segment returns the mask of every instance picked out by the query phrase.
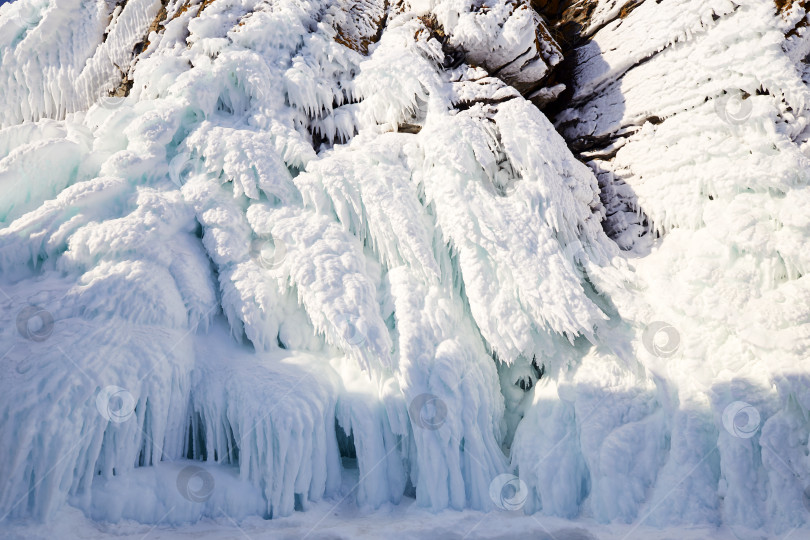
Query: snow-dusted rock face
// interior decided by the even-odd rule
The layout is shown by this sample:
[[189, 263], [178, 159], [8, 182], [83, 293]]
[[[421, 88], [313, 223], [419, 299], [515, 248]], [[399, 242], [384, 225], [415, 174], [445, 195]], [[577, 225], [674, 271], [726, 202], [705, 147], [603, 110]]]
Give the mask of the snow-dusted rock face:
[[324, 497], [340, 496], [340, 475], [354, 463], [360, 478], [350, 496], [363, 508], [410, 498], [431, 509], [502, 509], [660, 525], [714, 523], [777, 534], [810, 523], [810, 364], [810, 289], [806, 281], [808, 112], [806, 14], [804, 4], [686, 0], [601, 2], [204, 0], [129, 1], [21, 0], [0, 6], [0, 355], [0, 451], [0, 517], [51, 517], [67, 503], [97, 520], [183, 523], [214, 515], [283, 517]]
[[[555, 21], [552, 30], [568, 37], [576, 24], [576, 38], [565, 41], [567, 94], [550, 117], [574, 150], [596, 172], [606, 210], [605, 231], [628, 253], [647, 304], [636, 319], [665, 321], [675, 332], [664, 337], [678, 349], [658, 352], [659, 359], [639, 357], [658, 388], [652, 395], [616, 372], [591, 381], [593, 388], [614, 388], [623, 394], [624, 420], [598, 400], [616, 400], [599, 389], [579, 397], [575, 383], [571, 408], [577, 416], [593, 414], [591, 422], [576, 422], [587, 473], [574, 463], [569, 472], [591, 482], [588, 504], [596, 517], [631, 521], [643, 517], [660, 524], [681, 521], [686, 515], [753, 528], [769, 525], [788, 529], [808, 520], [801, 496], [808, 484], [808, 315], [807, 255], [802, 246], [809, 227], [807, 124], [810, 118], [807, 74], [808, 41], [806, 7], [802, 2], [625, 2], [539, 3], [538, 9]], [[537, 453], [526, 425], [521, 471], [534, 466]], [[756, 411], [735, 416], [751, 433], [742, 434], [723, 428], [736, 410]], [[594, 379], [582, 365], [574, 378]], [[615, 460], [623, 450], [633, 455], [632, 461]], [[748, 402], [753, 410], [729, 403]], [[644, 439], [645, 451], [632, 450]], [[630, 312], [617, 305], [625, 321]]]

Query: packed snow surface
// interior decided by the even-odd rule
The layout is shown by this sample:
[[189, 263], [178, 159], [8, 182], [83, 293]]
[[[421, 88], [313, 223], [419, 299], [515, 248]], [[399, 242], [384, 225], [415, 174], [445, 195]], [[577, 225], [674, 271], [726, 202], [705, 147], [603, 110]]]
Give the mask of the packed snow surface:
[[[576, 45], [555, 39], [549, 1], [343, 0], [18, 0], [0, 5], [0, 513], [0, 528], [20, 537], [48, 536], [61, 523], [83, 537], [177, 532], [199, 538], [228, 536], [240, 522], [252, 534], [417, 537], [546, 537], [558, 540], [667, 537], [810, 538], [810, 188], [810, 41], [804, 2], [749, 0], [567, 1], [568, 11], [588, 8]], [[547, 114], [538, 109], [556, 98], [562, 100]]]

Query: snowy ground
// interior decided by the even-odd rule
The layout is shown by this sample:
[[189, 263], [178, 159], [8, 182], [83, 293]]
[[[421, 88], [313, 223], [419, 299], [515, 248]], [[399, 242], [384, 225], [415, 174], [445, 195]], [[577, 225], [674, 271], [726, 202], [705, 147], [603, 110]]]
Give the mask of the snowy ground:
[[357, 478], [356, 471], [349, 470], [343, 480], [343, 496], [314, 504], [307, 512], [269, 521], [253, 516], [237, 521], [220, 508], [217, 518], [206, 518], [194, 524], [179, 526], [170, 526], [163, 523], [145, 525], [135, 522], [106, 523], [88, 520], [80, 511], [70, 508], [63, 509], [52, 522], [45, 524], [14, 522], [3, 531], [3, 538], [10, 540], [80, 539], [117, 538], [131, 540], [158, 540], [162, 539], [217, 540], [233, 539], [324, 540], [384, 539], [391, 540], [475, 540], [735, 540], [803, 540], [808, 538], [806, 532], [794, 529], [781, 535], [768, 535], [754, 531], [732, 530], [725, 527], [695, 526], [664, 529], [632, 524], [600, 524], [588, 519], [568, 520], [553, 517], [504, 511], [486, 513], [469, 510], [432, 512], [416, 506], [414, 499], [406, 498], [398, 505], [386, 505], [372, 512], [359, 511], [349, 496]]

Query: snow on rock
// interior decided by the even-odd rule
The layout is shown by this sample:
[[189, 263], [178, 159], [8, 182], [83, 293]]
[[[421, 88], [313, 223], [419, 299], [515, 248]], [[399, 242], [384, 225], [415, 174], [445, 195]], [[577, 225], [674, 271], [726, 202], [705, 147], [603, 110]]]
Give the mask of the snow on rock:
[[509, 1], [505, 2], [484, 2], [467, 13], [459, 13], [457, 6], [450, 2], [443, 2], [433, 8], [434, 13], [449, 35], [448, 44], [460, 48], [465, 52], [464, 57], [469, 63], [482, 65], [521, 92], [538, 89], [552, 68], [562, 60], [562, 53], [540, 15], [532, 9], [529, 2]]
[[[582, 507], [601, 520], [642, 520], [659, 526], [698, 521], [731, 524], [743, 530], [769, 529], [770, 534], [783, 534], [808, 522], [808, 513], [796, 509], [810, 480], [807, 465], [796, 462], [794, 444], [807, 449], [808, 430], [805, 398], [808, 325], [796, 314], [808, 312], [803, 257], [795, 251], [806, 228], [802, 202], [807, 192], [805, 139], [808, 89], [802, 78], [806, 53], [805, 10], [798, 2], [785, 11], [770, 2], [664, 2], [596, 3], [576, 40], [563, 51], [571, 65], [568, 100], [552, 115], [556, 126], [598, 176], [607, 213], [606, 230], [627, 253], [641, 289], [631, 304], [612, 296], [624, 320], [637, 322], [634, 356], [655, 383], [655, 391], [642, 391], [641, 381], [609, 393], [625, 395], [632, 414], [610, 405], [614, 397], [606, 397], [596, 410], [610, 412], [600, 423], [609, 436], [592, 438], [587, 404], [571, 418], [589, 471], [590, 495]], [[554, 505], [548, 510], [545, 479], [558, 470], [557, 464], [537, 465], [529, 429], [525, 422], [518, 427], [513, 454], [520, 468], [534, 471], [525, 479], [548, 513], [561, 513]], [[642, 483], [604, 490], [598, 481], [608, 462], [614, 473], [633, 467], [629, 478]], [[559, 394], [561, 400], [577, 404], [593, 389], [612, 388], [607, 371], [598, 380]], [[571, 5], [561, 15], [545, 5], [553, 30], [562, 34], [584, 15]], [[569, 376], [573, 382], [605, 370], [583, 362]], [[627, 353], [614, 330], [601, 341], [620, 357]], [[616, 447], [633, 453], [633, 463], [625, 463]], [[535, 397], [532, 415], [549, 407]]]
[[[67, 503], [97, 520], [181, 524], [209, 517], [285, 516], [337, 496], [370, 510], [411, 497], [429, 509], [513, 510], [660, 526], [724, 523], [773, 535], [808, 525], [808, 350], [810, 341], [806, 211], [810, 101], [804, 5], [760, 1], [438, 2], [199, 0], [96, 2], [18, 0], [0, 10], [0, 259], [0, 370], [0, 448], [0, 516], [50, 518]], [[358, 483], [345, 492], [340, 476], [356, 466]]]
[[79, 0], [23, 0], [0, 6], [0, 76], [6, 105], [0, 113], [0, 126], [8, 126], [45, 117], [64, 118], [67, 113], [85, 109], [99, 99], [110, 95], [121, 83], [130, 66], [134, 49], [144, 38], [161, 7], [160, 0], [130, 0], [117, 7], [106, 1], [83, 2]]

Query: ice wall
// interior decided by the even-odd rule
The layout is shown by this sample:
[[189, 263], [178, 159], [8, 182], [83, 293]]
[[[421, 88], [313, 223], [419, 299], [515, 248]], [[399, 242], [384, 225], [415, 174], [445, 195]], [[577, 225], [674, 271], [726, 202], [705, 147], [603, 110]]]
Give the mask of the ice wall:
[[[806, 131], [808, 113], [806, 12], [797, 2], [686, 2], [635, 3], [619, 10], [615, 3], [599, 2], [581, 29], [583, 37], [563, 53], [572, 60], [570, 101], [553, 116], [558, 129], [597, 174], [607, 212], [605, 229], [628, 253], [639, 289], [630, 302], [612, 297], [623, 320], [640, 323], [634, 330], [620, 324], [561, 381], [552, 381], [562, 404], [547, 397], [554, 389], [542, 390], [518, 430], [512, 455], [532, 493], [532, 504], [548, 513], [560, 513], [555, 477], [580, 478], [588, 485], [585, 501], [577, 491], [565, 494], [570, 514], [585, 509], [598, 519], [668, 524], [702, 520], [733, 525], [741, 537], [754, 537], [746, 530], [771, 527], [770, 534], [785, 534], [807, 522], [808, 470], [806, 456], [808, 448], [807, 339], [807, 289], [800, 238], [806, 233], [807, 162]], [[538, 449], [531, 430], [542, 429], [546, 414], [565, 418], [565, 431], [549, 434], [560, 441], [556, 449]], [[554, 457], [574, 439], [585, 463], [571, 459], [562, 467]], [[631, 350], [625, 349], [627, 331], [635, 333]], [[573, 7], [561, 20], [577, 20]]]
[[[512, 510], [655, 524], [722, 523], [779, 533], [808, 523], [807, 304], [803, 250], [807, 112], [801, 59], [808, 53], [798, 9], [780, 13], [764, 2], [706, 4], [686, 0], [640, 3], [623, 12], [610, 2], [598, 3], [577, 47], [564, 52], [553, 24], [524, 3], [261, 2], [19, 2], [0, 7], [0, 67], [0, 128], [0, 289], [3, 303], [0, 418], [2, 441], [0, 516], [48, 518], [68, 502], [96, 519], [183, 523], [214, 514], [284, 516], [324, 497], [350, 497], [369, 509], [412, 495], [422, 507]], [[577, 156], [538, 107], [563, 90], [550, 74], [566, 52], [577, 61], [569, 93], [553, 120]], [[723, 107], [736, 88], [746, 93], [743, 122]], [[340, 493], [341, 471], [356, 464], [356, 490]]]

